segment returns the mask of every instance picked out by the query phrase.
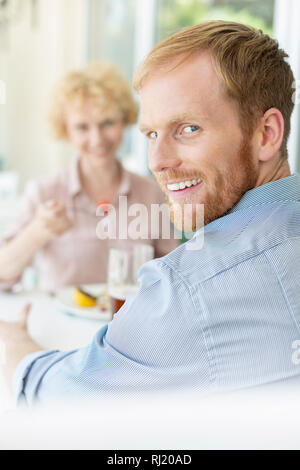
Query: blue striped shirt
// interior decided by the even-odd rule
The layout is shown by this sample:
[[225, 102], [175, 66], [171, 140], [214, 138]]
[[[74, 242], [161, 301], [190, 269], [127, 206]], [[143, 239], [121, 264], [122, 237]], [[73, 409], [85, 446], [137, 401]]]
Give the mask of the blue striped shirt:
[[204, 247], [199, 250], [186, 249], [193, 239], [182, 245], [168, 255], [145, 264], [139, 274], [141, 287], [137, 294], [129, 298], [111, 323], [99, 330], [88, 347], [70, 352], [50, 351], [37, 352], [25, 357], [18, 366], [14, 379], [14, 388], [17, 399], [24, 400], [30, 405], [34, 402], [47, 403], [57, 400], [93, 398], [106, 394], [122, 395], [147, 391], [191, 389], [208, 394], [220, 391], [230, 391], [300, 378], [300, 367], [293, 359], [293, 345], [299, 344], [300, 334], [300, 175], [295, 175], [260, 186], [247, 192], [229, 213], [204, 227]]

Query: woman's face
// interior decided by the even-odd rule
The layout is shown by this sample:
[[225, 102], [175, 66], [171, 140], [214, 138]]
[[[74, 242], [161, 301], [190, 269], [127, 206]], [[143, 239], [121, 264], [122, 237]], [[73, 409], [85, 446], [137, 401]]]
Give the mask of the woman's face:
[[77, 103], [71, 103], [67, 106], [66, 113], [66, 127], [68, 138], [75, 147], [80, 156], [88, 159], [92, 165], [100, 165], [114, 158], [121, 143], [125, 126], [121, 118], [114, 112], [106, 111], [102, 112], [100, 107], [94, 105], [91, 101], [87, 100], [80, 108]]

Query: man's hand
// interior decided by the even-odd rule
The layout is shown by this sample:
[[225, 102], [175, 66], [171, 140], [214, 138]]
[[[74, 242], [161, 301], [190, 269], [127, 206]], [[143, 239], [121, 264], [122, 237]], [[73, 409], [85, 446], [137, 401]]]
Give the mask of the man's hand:
[[0, 321], [0, 343], [2, 346], [2, 363], [0, 364], [2, 367], [9, 386], [11, 386], [12, 378], [15, 370], [19, 362], [27, 355], [31, 353], [42, 349], [35, 343], [31, 339], [27, 331], [27, 321], [31, 306], [30, 304], [27, 304], [20, 313], [20, 319], [16, 322], [8, 322]]
[[21, 310], [19, 320], [16, 322], [12, 322], [0, 321], [0, 340], [5, 343], [7, 341], [16, 340], [20, 338], [24, 337], [24, 335], [28, 335], [27, 330], [27, 320], [31, 307], [29, 303]]

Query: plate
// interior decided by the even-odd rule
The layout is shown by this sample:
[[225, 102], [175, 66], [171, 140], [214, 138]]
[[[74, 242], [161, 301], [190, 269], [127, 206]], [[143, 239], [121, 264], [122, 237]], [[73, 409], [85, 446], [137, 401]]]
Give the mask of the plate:
[[[74, 295], [75, 287], [69, 287], [58, 290], [56, 294], [56, 302], [58, 309], [64, 313], [75, 316], [87, 319], [109, 321], [111, 320], [112, 316], [111, 310], [107, 309], [103, 311], [101, 311], [99, 306], [93, 307], [87, 307], [83, 308], [77, 306], [74, 300]], [[97, 285], [81, 285], [80, 287], [85, 290], [92, 295], [99, 297], [103, 293], [107, 292], [107, 284], [99, 284]]]

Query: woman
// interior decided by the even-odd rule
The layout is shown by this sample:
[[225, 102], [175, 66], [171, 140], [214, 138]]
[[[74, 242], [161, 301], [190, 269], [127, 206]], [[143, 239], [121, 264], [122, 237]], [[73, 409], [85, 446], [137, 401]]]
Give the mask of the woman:
[[[102, 282], [106, 281], [108, 249], [111, 245], [109, 240], [100, 240], [96, 235], [97, 222], [96, 209], [98, 201], [107, 201], [119, 210], [119, 196], [126, 196], [128, 206], [134, 203], [142, 203], [150, 209], [152, 203], [163, 203], [163, 196], [156, 183], [152, 179], [139, 176], [125, 170], [117, 159], [117, 154], [126, 126], [136, 123], [137, 117], [137, 108], [128, 85], [115, 66], [106, 64], [93, 64], [82, 70], [68, 74], [57, 86], [53, 95], [49, 118], [53, 134], [56, 138], [70, 141], [74, 146], [77, 156], [70, 166], [53, 176], [29, 183], [22, 198], [20, 211], [15, 223], [0, 250], [0, 285], [2, 289], [10, 288], [19, 281], [25, 268], [33, 263], [37, 271], [40, 289], [51, 289], [66, 285], [75, 285]], [[154, 245], [156, 257], [164, 255], [176, 247], [177, 241], [160, 239], [152, 240], [148, 239], [141, 242]], [[130, 243], [130, 240], [122, 240], [123, 246]]]

